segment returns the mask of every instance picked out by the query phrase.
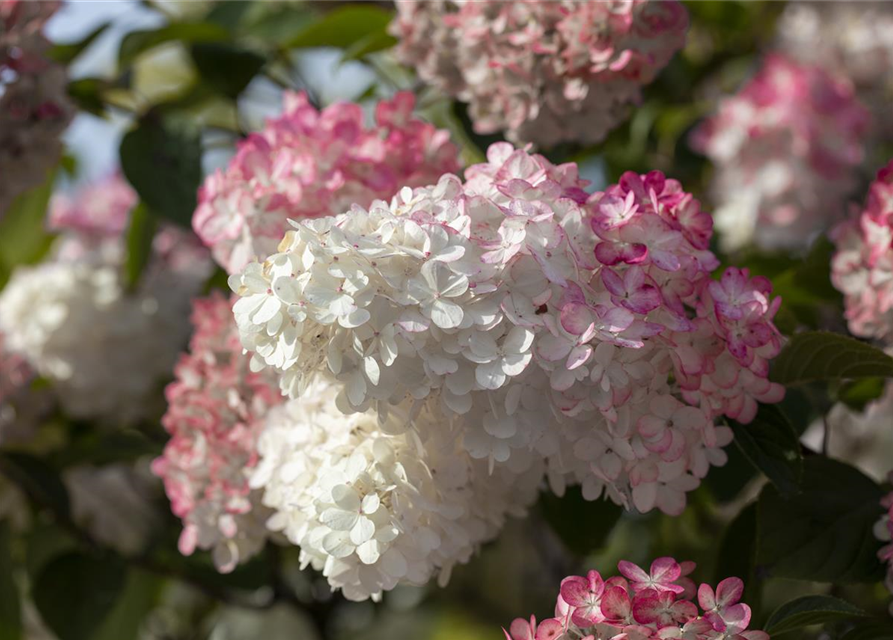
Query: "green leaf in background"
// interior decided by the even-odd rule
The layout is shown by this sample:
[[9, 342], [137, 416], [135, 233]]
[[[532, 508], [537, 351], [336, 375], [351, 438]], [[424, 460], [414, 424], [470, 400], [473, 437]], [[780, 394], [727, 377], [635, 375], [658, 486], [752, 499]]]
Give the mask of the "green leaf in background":
[[104, 117], [106, 104], [103, 96], [103, 92], [110, 88], [110, 84], [107, 80], [100, 78], [87, 77], [73, 80], [68, 84], [67, 91], [69, 96], [77, 105], [79, 109], [100, 117]]
[[158, 577], [140, 570], [135, 569], [128, 572], [126, 583], [113, 609], [106, 617], [98, 631], [91, 635], [91, 640], [120, 640], [141, 637], [140, 630], [145, 618], [157, 603], [159, 596], [164, 585], [164, 581]]
[[864, 411], [867, 405], [873, 401], [879, 399], [883, 394], [886, 387], [886, 380], [882, 378], [864, 378], [851, 382], [847, 383], [841, 386], [836, 395], [837, 399], [851, 409], [858, 412]]
[[858, 624], [851, 630], [842, 636], [842, 640], [893, 640], [893, 621], [885, 620], [870, 620]]
[[565, 496], [559, 497], [550, 492], [542, 494], [539, 503], [542, 514], [552, 529], [570, 550], [577, 555], [584, 556], [604, 546], [606, 540], [623, 513], [623, 508], [605, 500], [588, 501], [583, 498], [581, 489], [578, 485], [566, 488]]
[[54, 237], [47, 232], [45, 222], [47, 209], [56, 172], [51, 172], [44, 184], [20, 195], [13, 201], [0, 221], [0, 288], [4, 285], [16, 266], [35, 263], [41, 260], [50, 248]]
[[784, 412], [777, 406], [760, 404], [755, 420], [745, 425], [730, 420], [735, 436], [735, 443], [751, 463], [772, 482], [784, 497], [798, 492], [801, 477], [803, 460], [798, 436]]
[[868, 614], [848, 602], [831, 596], [821, 595], [812, 595], [798, 598], [784, 604], [774, 611], [765, 626], [765, 631], [773, 636], [814, 625], [830, 623], [853, 618], [864, 617]]
[[19, 592], [15, 580], [15, 574], [10, 547], [11, 539], [9, 522], [0, 522], [0, 640], [19, 640], [22, 631], [21, 606]]
[[837, 583], [872, 582], [881, 579], [882, 572], [877, 553], [881, 544], [872, 533], [874, 525], [882, 513], [880, 503], [883, 493], [881, 487], [857, 469], [843, 463], [820, 456], [805, 459], [801, 492], [790, 498], [782, 497], [775, 486], [767, 485], [760, 494], [758, 504], [757, 565], [774, 577]]
[[202, 80], [221, 94], [233, 99], [239, 95], [264, 66], [266, 62], [266, 57], [252, 51], [226, 43], [195, 43], [190, 49], [192, 58]]
[[49, 58], [63, 64], [69, 64], [93, 43], [97, 38], [103, 34], [110, 25], [107, 21], [99, 26], [77, 42], [65, 44], [57, 44], [52, 47], [48, 53]]
[[393, 17], [392, 13], [374, 5], [352, 4], [346, 6], [342, 6], [325, 13], [322, 17], [310, 24], [284, 43], [287, 48], [336, 47], [341, 48], [349, 48], [370, 35], [385, 33]]
[[714, 576], [715, 583], [729, 577], [737, 577], [743, 580], [745, 587], [745, 594], [742, 600], [757, 608], [761, 600], [759, 593], [763, 582], [755, 577], [755, 564], [757, 520], [757, 503], [751, 503], [743, 508], [739, 513], [727, 526], [721, 539]]
[[40, 459], [27, 454], [15, 452], [7, 452], [0, 455], [0, 473], [6, 476], [22, 489], [39, 504], [49, 506], [53, 511], [66, 517], [70, 514], [70, 507], [67, 489], [57, 471]]
[[786, 385], [799, 385], [807, 382], [875, 377], [893, 377], [893, 359], [881, 350], [859, 340], [835, 333], [820, 331], [811, 331], [795, 335], [785, 346], [774, 362], [770, 374], [770, 380]]
[[62, 640], [90, 640], [102, 626], [105, 619], [115, 606], [127, 578], [126, 568], [120, 560], [114, 557], [95, 557], [73, 552], [50, 561], [39, 575], [33, 589], [33, 600], [45, 624]]
[[176, 41], [185, 44], [191, 44], [203, 42], [227, 42], [231, 36], [229, 32], [223, 25], [204, 22], [181, 22], [168, 25], [156, 30], [131, 31], [122, 39], [118, 55], [118, 62], [120, 70], [126, 68], [142, 53], [167, 42]]
[[127, 253], [124, 265], [124, 280], [127, 290], [134, 290], [138, 284], [141, 276], [152, 254], [152, 246], [158, 221], [151, 213], [145, 203], [140, 201], [130, 214], [130, 220], [126, 236], [126, 245]]
[[362, 38], [346, 49], [342, 58], [341, 62], [361, 59], [370, 54], [391, 48], [397, 43], [397, 39], [385, 31], [380, 31], [368, 35]]
[[202, 147], [198, 131], [182, 126], [177, 126], [172, 119], [162, 117], [152, 112], [141, 119], [136, 127], [125, 135], [120, 145], [120, 156], [123, 173], [151, 212], [186, 228], [191, 228], [191, 218], [197, 202], [197, 191], [202, 177], [201, 162]]

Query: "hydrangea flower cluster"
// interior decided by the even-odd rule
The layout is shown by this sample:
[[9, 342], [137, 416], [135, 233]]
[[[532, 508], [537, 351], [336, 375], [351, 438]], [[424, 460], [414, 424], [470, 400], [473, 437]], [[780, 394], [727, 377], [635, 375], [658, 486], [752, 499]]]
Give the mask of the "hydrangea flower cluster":
[[837, 250], [833, 259], [831, 278], [834, 286], [845, 295], [845, 314], [851, 332], [862, 337], [880, 339], [889, 343], [893, 337], [893, 246], [893, 160], [888, 165], [879, 171], [875, 181], [871, 184], [864, 210], [836, 227], [832, 234]]
[[398, 15], [390, 30], [400, 41], [397, 50], [398, 59], [417, 70], [422, 79], [469, 104], [469, 111], [476, 132], [484, 134], [506, 130], [508, 139], [547, 147], [562, 142], [597, 143], [626, 118], [630, 105], [640, 101], [642, 85], [649, 84], [684, 43], [689, 19], [683, 6], [675, 1], [646, 0], [591, 2], [564, 0], [549, 2], [514, 1], [463, 2], [456, 0], [440, 0], [433, 2], [408, 1], [397, 3]]
[[267, 537], [264, 524], [269, 512], [260, 507], [259, 495], [248, 486], [248, 474], [257, 463], [257, 441], [266, 413], [283, 399], [270, 372], [250, 372], [247, 357], [243, 353], [232, 316], [231, 303], [219, 295], [193, 301], [192, 321], [194, 328], [189, 353], [181, 356], [175, 370], [176, 380], [166, 388], [168, 408], [162, 422], [171, 437], [162, 456], [153, 462], [153, 472], [162, 478], [175, 515], [183, 519], [184, 525], [179, 544], [182, 553], [189, 555], [197, 548], [212, 549], [215, 563], [222, 572], [231, 571], [237, 564], [259, 551]]
[[33, 372], [23, 357], [10, 351], [6, 344], [6, 338], [0, 332], [0, 445], [5, 444], [12, 440], [16, 440], [20, 436], [27, 436], [31, 431], [30, 421], [24, 419], [22, 409], [27, 409], [23, 402], [28, 394], [28, 385], [33, 376]]
[[[754, 417], [758, 402], [777, 402], [784, 388], [767, 380], [768, 362], [780, 350], [780, 336], [771, 321], [781, 301], [772, 299], [769, 281], [730, 267], [719, 281], [710, 277], [718, 262], [709, 249], [711, 219], [679, 184], [659, 173], [623, 175], [619, 184], [589, 196], [574, 164], [556, 165], [501, 142], [490, 147], [487, 163], [468, 168], [465, 182], [446, 174], [435, 186], [402, 190], [389, 204], [379, 201], [338, 216], [295, 222], [275, 254], [230, 277], [230, 285], [242, 298], [233, 306], [243, 345], [253, 353], [251, 366], [281, 371], [280, 388], [291, 397], [307, 397], [307, 388], [322, 375], [339, 382], [337, 405], [344, 413], [376, 412], [384, 425], [394, 407], [410, 402], [410, 420], [400, 421], [402, 432], [425, 443], [447, 432], [473, 459], [518, 473], [544, 462], [553, 490], [561, 494], [566, 483], [582, 483], [584, 495], [592, 501], [602, 495], [631, 508], [681, 514], [687, 492], [697, 487], [711, 465], [723, 465], [731, 431], [714, 423], [721, 415], [746, 423]], [[426, 411], [439, 420], [417, 420]]]
[[[9, 349], [23, 356], [38, 374], [50, 380], [63, 408], [74, 418], [95, 418], [117, 425], [131, 423], [161, 411], [160, 383], [169, 375], [190, 330], [187, 320], [190, 301], [200, 290], [211, 268], [204, 250], [179, 230], [165, 227], [153, 240], [153, 255], [135, 291], [128, 291], [121, 278], [125, 248], [117, 220], [128, 215], [126, 211], [109, 211], [109, 229], [98, 224], [85, 234], [81, 227], [56, 229], [63, 231], [49, 260], [35, 266], [19, 266], [0, 295], [0, 330], [5, 332]], [[77, 208], [87, 211], [95, 191], [90, 191]], [[109, 200], [100, 198], [100, 209]]]
[[458, 170], [458, 148], [449, 141], [448, 133], [412, 116], [415, 97], [410, 92], [400, 92], [392, 99], [379, 102], [375, 111], [375, 126], [365, 127], [362, 107], [352, 103], [335, 103], [318, 112], [303, 93], [286, 93], [283, 114], [239, 144], [237, 153], [225, 171], [218, 171], [207, 178], [199, 193], [199, 205], [192, 220], [195, 231], [212, 250], [216, 261], [230, 273], [239, 271], [250, 260], [263, 258], [273, 252], [287, 227], [287, 219], [313, 218], [337, 214], [356, 202], [366, 207], [375, 199], [392, 197], [401, 186], [421, 186], [435, 181], [441, 174]]
[[849, 82], [833, 77], [819, 67], [799, 64], [780, 55], [770, 55], [755, 75], [736, 95], [722, 100], [717, 113], [698, 128], [693, 137], [693, 145], [712, 160], [716, 167], [711, 191], [718, 206], [714, 218], [723, 248], [734, 250], [751, 243], [766, 249], [806, 247], [815, 235], [844, 214], [846, 197], [854, 185], [856, 169], [863, 158], [864, 136], [868, 123], [868, 113], [856, 99]]
[[893, 63], [893, 9], [889, 3], [864, 3], [857, 5], [847, 2], [800, 2], [789, 3], [779, 19], [777, 26], [777, 47], [801, 62], [818, 64], [828, 70], [853, 82], [860, 100], [869, 108], [873, 116], [871, 140], [878, 135], [888, 140], [893, 139], [893, 127], [888, 116], [890, 97], [893, 85], [889, 70]]
[[301, 562], [323, 572], [333, 588], [340, 588], [349, 600], [378, 599], [383, 591], [393, 589], [399, 582], [422, 586], [435, 577], [445, 585], [455, 564], [467, 562], [480, 544], [496, 537], [508, 515], [520, 516], [536, 498], [542, 471], [532, 468], [522, 475], [501, 467], [491, 474], [485, 461], [473, 459], [430, 406], [420, 410], [409, 400], [390, 408], [384, 419], [374, 410], [345, 414], [339, 399], [340, 386], [321, 378], [311, 382], [304, 396], [271, 410], [258, 447], [261, 460], [250, 482], [264, 492], [263, 503], [276, 512], [267, 525], [301, 547]]
[[[882, 507], [887, 511], [877, 524], [876, 529], [877, 537], [888, 544], [879, 551], [879, 558], [888, 565], [885, 583], [888, 589], [893, 593], [893, 491], [884, 497], [881, 503]], [[891, 471], [888, 477], [888, 482], [893, 483], [893, 471]], [[890, 604], [890, 614], [893, 615], [893, 603]]]
[[62, 3], [56, 2], [31, 2], [23, 0], [0, 0], [0, 217], [17, 195], [43, 182], [49, 168], [57, 162], [61, 153], [60, 135], [67, 126], [75, 110], [67, 96], [67, 77], [63, 67], [48, 60], [45, 54], [50, 45], [42, 33], [42, 27]]
[[506, 640], [762, 640], [769, 640], [769, 635], [762, 631], [748, 630], [752, 611], [747, 604], [740, 602], [744, 589], [742, 580], [733, 577], [722, 580], [715, 589], [704, 583], [695, 592], [695, 584], [686, 576], [696, 568], [693, 562], [676, 562], [673, 558], [663, 557], [655, 560], [647, 571], [628, 561], [621, 561], [618, 566], [621, 575], [604, 579], [596, 570], [590, 570], [586, 576], [569, 576], [562, 580], [554, 617], [537, 622], [535, 617], [516, 619], [505, 633]]

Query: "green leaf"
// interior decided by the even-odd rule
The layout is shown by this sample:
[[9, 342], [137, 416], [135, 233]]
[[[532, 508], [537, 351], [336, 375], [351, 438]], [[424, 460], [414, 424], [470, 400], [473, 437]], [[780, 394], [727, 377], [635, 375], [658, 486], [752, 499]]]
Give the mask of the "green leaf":
[[773, 637], [780, 634], [814, 625], [830, 623], [857, 617], [864, 617], [868, 615], [864, 611], [845, 601], [834, 597], [822, 595], [811, 595], [798, 598], [781, 605], [770, 617], [765, 626], [765, 631]]
[[864, 378], [859, 380], [847, 383], [841, 386], [837, 393], [837, 399], [851, 409], [858, 412], [864, 411], [865, 407], [871, 402], [881, 397], [886, 387], [886, 381], [881, 378]]
[[57, 62], [68, 65], [93, 43], [111, 24], [107, 22], [99, 26], [79, 41], [71, 43], [54, 45], [48, 52], [48, 57]]
[[105, 619], [98, 631], [91, 635], [91, 640], [119, 640], [140, 637], [140, 629], [145, 618], [158, 601], [164, 582], [161, 578], [140, 570], [132, 570], [128, 572], [126, 584], [114, 608]]
[[11, 539], [9, 522], [0, 522], [0, 640], [18, 640], [21, 636], [22, 629], [21, 608], [19, 591], [15, 581], [15, 570], [12, 560], [10, 547]]
[[78, 108], [103, 118], [105, 114], [105, 101], [103, 97], [103, 92], [110, 88], [110, 84], [107, 80], [100, 78], [87, 77], [73, 80], [68, 84], [67, 90], [68, 94], [77, 104]]
[[893, 359], [881, 350], [861, 341], [843, 335], [821, 331], [811, 331], [795, 335], [785, 346], [774, 362], [770, 375], [771, 380], [786, 385], [797, 385], [809, 382], [874, 377], [893, 377]]
[[0, 220], [0, 287], [2, 287], [9, 275], [19, 265], [36, 263], [41, 260], [50, 248], [54, 237], [46, 231], [45, 225], [46, 213], [55, 175], [54, 171], [47, 178], [44, 184], [20, 195], [14, 200]]
[[202, 178], [201, 161], [202, 148], [198, 132], [183, 126], [175, 126], [172, 120], [163, 118], [151, 112], [123, 137], [120, 148], [121, 166], [124, 174], [151, 212], [187, 228], [191, 228], [191, 218], [197, 202], [197, 191]]
[[841, 640], [893, 640], [893, 622], [886, 620], [870, 620], [859, 624], [843, 636]]
[[398, 42], [397, 39], [385, 31], [372, 33], [358, 40], [352, 45], [346, 49], [341, 59], [341, 63], [352, 60], [358, 60], [363, 58], [370, 54], [391, 48]]
[[880, 544], [872, 534], [873, 526], [881, 514], [880, 501], [883, 495], [882, 489], [872, 480], [851, 466], [818, 455], [805, 460], [801, 492], [792, 497], [784, 498], [775, 486], [767, 485], [760, 494], [758, 505], [757, 564], [774, 577], [837, 583], [871, 582], [881, 579], [882, 569], [877, 554]]
[[287, 48], [334, 47], [348, 48], [371, 34], [385, 33], [392, 18], [392, 13], [374, 5], [353, 4], [334, 9], [326, 13], [318, 20], [312, 23], [284, 43]]
[[230, 37], [229, 31], [224, 27], [218, 24], [203, 22], [182, 22], [168, 25], [156, 30], [131, 31], [122, 39], [118, 55], [119, 68], [123, 69], [128, 66], [142, 53], [167, 42], [177, 41], [187, 45], [202, 42], [226, 42]]
[[762, 587], [762, 581], [756, 576], [755, 569], [757, 519], [757, 503], [751, 503], [743, 508], [739, 513], [727, 526], [721, 539], [714, 577], [716, 583], [730, 577], [737, 577], [743, 580], [745, 587], [745, 593], [742, 599], [756, 609], [762, 599], [759, 593]]
[[760, 404], [755, 420], [745, 425], [730, 420], [735, 436], [735, 442], [747, 459], [774, 484], [782, 495], [790, 495], [798, 491], [801, 477], [803, 463], [798, 435], [783, 411], [777, 406]]
[[131, 213], [129, 225], [126, 235], [126, 243], [127, 253], [124, 265], [124, 278], [125, 286], [130, 290], [134, 290], [138, 284], [141, 276], [152, 254], [152, 246], [157, 225], [157, 221], [144, 203], [140, 201]]
[[191, 55], [202, 80], [217, 91], [228, 97], [235, 99], [245, 88], [263, 67], [266, 63], [266, 58], [258, 53], [226, 43], [198, 43], [191, 46]]
[[539, 505], [543, 516], [553, 530], [571, 551], [580, 556], [584, 556], [604, 546], [606, 540], [623, 513], [622, 508], [606, 500], [590, 501], [584, 500], [580, 486], [567, 487], [564, 497], [558, 497], [550, 492], [542, 494]]
[[68, 517], [70, 512], [69, 500], [67, 490], [61, 478], [55, 470], [40, 459], [27, 454], [15, 452], [0, 453], [0, 471], [25, 491], [28, 496], [38, 503], [46, 506], [64, 517]]
[[99, 558], [71, 552], [53, 560], [40, 572], [33, 589], [33, 600], [44, 622], [61, 640], [89, 640], [102, 625], [106, 617], [114, 607], [126, 580], [126, 568], [120, 559], [112, 556]]

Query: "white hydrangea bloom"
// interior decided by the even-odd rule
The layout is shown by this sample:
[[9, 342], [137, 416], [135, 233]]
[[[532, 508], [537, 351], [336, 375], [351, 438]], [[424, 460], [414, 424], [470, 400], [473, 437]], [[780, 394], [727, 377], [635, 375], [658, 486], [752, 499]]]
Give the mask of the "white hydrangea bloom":
[[340, 588], [349, 600], [375, 598], [400, 583], [423, 585], [435, 576], [445, 584], [455, 563], [467, 562], [481, 543], [497, 536], [508, 514], [520, 514], [535, 499], [539, 473], [531, 472], [518, 476], [505, 469], [490, 476], [486, 463], [472, 459], [443, 425], [440, 416], [426, 408], [414, 412], [411, 401], [392, 408], [382, 424], [374, 411], [344, 415], [338, 403], [338, 385], [319, 379], [311, 384], [304, 396], [272, 410], [258, 447], [261, 458], [251, 483], [265, 490], [263, 502], [277, 512], [267, 524], [301, 547], [301, 560], [324, 573], [333, 588]]
[[160, 408], [152, 405], [152, 398], [161, 398], [160, 383], [170, 375], [179, 352], [188, 337], [189, 300], [200, 291], [202, 274], [162, 270], [150, 275], [136, 293], [124, 291], [118, 262], [57, 260], [17, 269], [0, 295], [0, 322], [11, 350], [22, 354], [40, 375], [50, 379], [64, 409], [75, 418], [98, 418], [113, 424], [132, 423]]

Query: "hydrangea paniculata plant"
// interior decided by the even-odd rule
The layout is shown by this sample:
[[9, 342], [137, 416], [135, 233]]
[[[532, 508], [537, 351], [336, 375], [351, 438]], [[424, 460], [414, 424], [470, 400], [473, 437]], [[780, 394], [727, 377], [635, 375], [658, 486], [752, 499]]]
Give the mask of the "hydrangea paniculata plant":
[[642, 86], [651, 82], [684, 43], [689, 20], [685, 8], [675, 0], [663, 1], [647, 0], [588, 2], [565, 0], [548, 2], [491, 0], [484, 2], [436, 1], [398, 1], [398, 16], [390, 30], [400, 40], [397, 50], [400, 61], [417, 69], [421, 78], [466, 103], [476, 131], [483, 134], [506, 130], [509, 139], [548, 147], [564, 141], [589, 144], [601, 141], [608, 132], [626, 118], [630, 105], [640, 101]]
[[834, 286], [844, 294], [845, 314], [851, 332], [862, 337], [879, 339], [889, 343], [893, 337], [893, 232], [893, 160], [888, 165], [879, 171], [875, 181], [871, 184], [864, 209], [835, 228], [832, 234], [837, 250], [832, 262], [831, 278]]
[[194, 229], [213, 253], [216, 260], [230, 273], [239, 271], [250, 260], [263, 258], [273, 252], [286, 229], [288, 219], [315, 218], [339, 213], [356, 203], [366, 207], [375, 199], [392, 197], [402, 186], [421, 186], [435, 181], [441, 174], [458, 170], [458, 149], [450, 142], [448, 133], [412, 116], [415, 98], [410, 92], [400, 92], [393, 99], [380, 102], [375, 110], [375, 126], [365, 127], [362, 107], [352, 103], [335, 103], [318, 112], [303, 93], [286, 93], [283, 115], [269, 121], [262, 131], [253, 134], [239, 144], [237, 153], [226, 169], [210, 175], [200, 190], [198, 207], [193, 218]]
[[257, 439], [267, 411], [283, 401], [271, 372], [251, 372], [240, 345], [229, 301], [218, 295], [193, 301], [192, 321], [194, 328], [189, 353], [181, 356], [175, 370], [176, 380], [167, 387], [168, 410], [161, 421], [171, 437], [162, 456], [153, 462], [153, 472], [162, 478], [175, 515], [183, 519], [184, 525], [179, 544], [182, 553], [189, 555], [197, 548], [212, 549], [215, 563], [221, 571], [227, 572], [258, 551], [266, 540], [265, 520], [271, 513], [260, 507], [258, 494], [249, 488], [248, 475], [257, 462]]
[[[767, 380], [768, 362], [780, 350], [780, 336], [771, 321], [779, 305], [767, 280], [730, 267], [718, 281], [710, 277], [719, 262], [709, 250], [711, 219], [679, 183], [658, 173], [624, 175], [619, 183], [589, 196], [574, 164], [554, 166], [544, 158], [502, 143], [490, 147], [487, 163], [468, 168], [465, 182], [449, 174], [433, 186], [402, 190], [389, 205], [381, 200], [336, 216], [295, 222], [275, 254], [230, 277], [230, 285], [242, 298], [233, 306], [243, 345], [252, 353], [252, 367], [278, 369], [282, 391], [299, 398], [320, 375], [339, 382], [337, 405], [345, 414], [374, 412], [385, 425], [393, 408], [410, 402], [409, 418], [388, 426], [428, 442], [446, 430], [472, 458], [518, 473], [544, 461], [552, 489], [560, 494], [567, 483], [581, 483], [587, 500], [604, 495], [630, 508], [682, 513], [687, 492], [697, 487], [711, 465], [724, 465], [732, 431], [715, 423], [723, 416], [747, 423], [755, 416], [758, 402], [778, 402], [784, 388]], [[416, 420], [423, 411], [440, 419]]]
[[845, 200], [856, 179], [855, 171], [863, 157], [864, 136], [868, 123], [868, 113], [856, 99], [851, 86], [846, 80], [837, 79], [818, 67], [798, 63], [779, 55], [770, 55], [757, 72], [736, 95], [722, 100], [717, 113], [695, 131], [692, 144], [716, 165], [712, 191], [717, 207], [714, 217], [722, 246], [732, 251], [751, 243], [765, 249], [806, 247], [813, 237], [841, 217], [845, 209]]
[[60, 135], [67, 126], [75, 111], [67, 95], [67, 79], [65, 69], [45, 57], [50, 44], [42, 32], [44, 24], [60, 6], [60, 2], [31, 2], [23, 0], [0, 0], [0, 218], [17, 195], [44, 182], [49, 169], [58, 161], [61, 153]]
[[[191, 298], [199, 292], [210, 271], [210, 261], [204, 249], [191, 237], [172, 227], [161, 228], [154, 238], [151, 258], [135, 291], [128, 291], [122, 278], [125, 250], [121, 220], [126, 220], [136, 197], [120, 197], [126, 186], [117, 178], [103, 184], [116, 194], [108, 198], [101, 189], [89, 189], [74, 203], [57, 199], [50, 217], [53, 230], [61, 233], [47, 262], [17, 268], [0, 295], [0, 330], [5, 332], [9, 349], [23, 356], [37, 373], [53, 383], [53, 390], [65, 411], [75, 418], [96, 418], [119, 427], [161, 412], [161, 384], [169, 375], [189, 334], [188, 311]], [[58, 206], [92, 213], [82, 215], [61, 215]], [[97, 209], [92, 210], [92, 199], [97, 198]]]
[[536, 617], [515, 619], [505, 634], [507, 640], [770, 640], [764, 631], [747, 630], [751, 617], [751, 608], [741, 601], [745, 584], [738, 578], [726, 578], [715, 588], [702, 583], [695, 593], [694, 583], [687, 576], [696, 566], [690, 562], [677, 563], [673, 558], [663, 557], [654, 561], [648, 572], [627, 560], [619, 563], [620, 575], [604, 579], [598, 571], [590, 570], [586, 576], [569, 576], [562, 580], [554, 617], [537, 622]]

